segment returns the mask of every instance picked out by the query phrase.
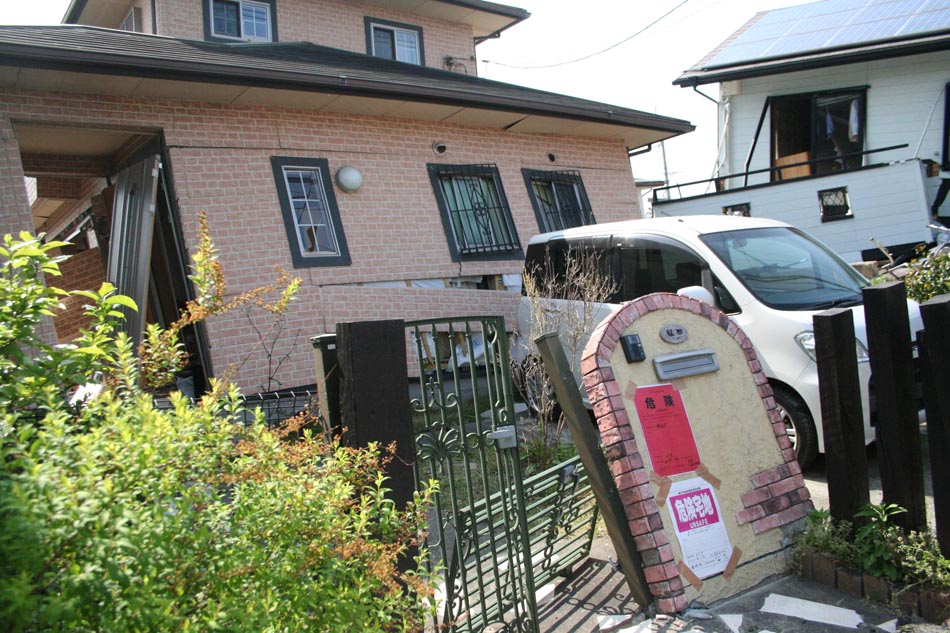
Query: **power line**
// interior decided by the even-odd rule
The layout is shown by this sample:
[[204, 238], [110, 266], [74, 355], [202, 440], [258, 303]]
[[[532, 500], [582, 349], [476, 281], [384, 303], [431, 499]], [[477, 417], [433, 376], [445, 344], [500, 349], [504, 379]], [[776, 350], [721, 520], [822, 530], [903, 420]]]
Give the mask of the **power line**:
[[552, 68], [572, 64], [589, 59], [607, 52], [629, 41], [645, 32], [681, 7], [686, 4], [690, 0], [681, 0], [683, 1], [658, 18], [635, 33], [616, 43], [602, 50], [575, 59], [552, 64], [532, 66], [523, 66], [513, 65], [487, 60], [481, 60], [485, 63], [490, 63], [514, 69], [521, 69], [528, 70]]

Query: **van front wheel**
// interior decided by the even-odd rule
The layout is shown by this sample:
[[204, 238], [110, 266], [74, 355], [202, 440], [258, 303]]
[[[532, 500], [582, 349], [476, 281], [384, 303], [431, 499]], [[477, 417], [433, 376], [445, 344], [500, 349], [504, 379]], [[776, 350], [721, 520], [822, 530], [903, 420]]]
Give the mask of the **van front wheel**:
[[773, 386], [773, 390], [777, 408], [785, 425], [787, 434], [796, 452], [797, 458], [802, 469], [807, 469], [816, 459], [818, 452], [817, 434], [812, 417], [803, 401], [795, 394], [789, 390], [782, 387]]

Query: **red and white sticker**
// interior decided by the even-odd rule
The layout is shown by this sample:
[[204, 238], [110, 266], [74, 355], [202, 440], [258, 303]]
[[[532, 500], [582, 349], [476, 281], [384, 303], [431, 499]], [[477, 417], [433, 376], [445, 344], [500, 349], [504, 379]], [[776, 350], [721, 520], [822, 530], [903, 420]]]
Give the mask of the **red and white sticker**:
[[682, 552], [683, 562], [698, 578], [705, 578], [723, 572], [726, 568], [733, 550], [723, 521], [714, 488], [706, 480], [696, 477], [686, 480], [675, 482], [671, 485], [666, 507], [670, 515]]

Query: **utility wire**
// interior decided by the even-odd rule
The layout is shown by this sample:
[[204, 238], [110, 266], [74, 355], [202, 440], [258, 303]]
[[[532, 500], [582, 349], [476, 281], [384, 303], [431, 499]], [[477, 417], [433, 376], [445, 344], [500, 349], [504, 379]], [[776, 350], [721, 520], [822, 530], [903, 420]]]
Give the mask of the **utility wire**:
[[481, 60], [485, 63], [490, 63], [514, 69], [532, 70], [537, 69], [544, 69], [558, 67], [575, 63], [589, 59], [607, 52], [629, 41], [645, 32], [681, 7], [686, 4], [690, 0], [683, 0], [680, 3], [658, 18], [635, 33], [616, 43], [602, 50], [575, 59], [552, 64], [532, 66], [523, 66], [513, 65], [487, 60]]

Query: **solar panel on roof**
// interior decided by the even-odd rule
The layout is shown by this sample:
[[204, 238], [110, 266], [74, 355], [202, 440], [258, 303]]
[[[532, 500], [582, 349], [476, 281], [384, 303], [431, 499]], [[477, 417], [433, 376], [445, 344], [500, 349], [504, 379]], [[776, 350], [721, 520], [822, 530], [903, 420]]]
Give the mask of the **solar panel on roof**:
[[899, 37], [907, 37], [950, 28], [950, 0], [828, 0], [769, 11], [703, 63], [706, 68], [746, 63], [772, 57], [791, 56], [830, 48], [863, 44]]

